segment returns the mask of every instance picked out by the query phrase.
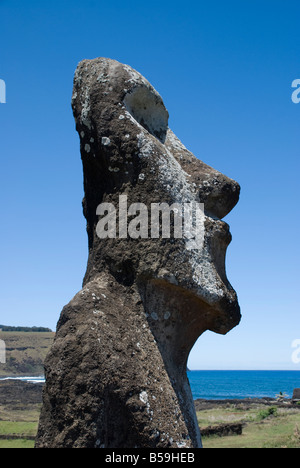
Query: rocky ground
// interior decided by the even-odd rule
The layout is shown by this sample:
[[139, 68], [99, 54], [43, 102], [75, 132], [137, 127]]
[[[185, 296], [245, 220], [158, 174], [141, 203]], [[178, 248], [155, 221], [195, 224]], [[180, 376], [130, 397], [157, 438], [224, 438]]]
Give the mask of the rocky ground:
[[[42, 391], [44, 384], [32, 383], [16, 380], [4, 380], [0, 382], [0, 401], [1, 405], [5, 405], [13, 407], [17, 407], [20, 409], [22, 405], [26, 406], [41, 403], [42, 399]], [[229, 405], [236, 405], [238, 409], [246, 410], [256, 405], [274, 406], [287, 408], [288, 407], [296, 407], [289, 398], [282, 401], [275, 400], [271, 398], [246, 398], [244, 399], [211, 400], [199, 399], [195, 400], [195, 406], [196, 412], [213, 409], [217, 406], [220, 407], [225, 407]]]
[[216, 406], [221, 407], [225, 407], [229, 405], [236, 405], [237, 409], [241, 409], [245, 410], [249, 409], [254, 406], [261, 405], [270, 406], [274, 406], [286, 408], [296, 408], [295, 404], [293, 403], [291, 399], [284, 399], [280, 401], [273, 398], [264, 397], [266, 398], [255, 398], [233, 399], [215, 400], [211, 400], [199, 399], [195, 400], [195, 406], [196, 412], [215, 408]]
[[42, 394], [43, 384], [35, 384], [17, 380], [4, 380], [0, 382], [0, 405], [1, 407], [5, 406], [7, 409], [16, 410], [29, 409], [33, 406], [42, 403]]
[[[195, 407], [205, 447], [216, 446], [241, 443], [247, 445], [249, 438], [246, 432], [273, 430], [270, 426], [289, 424], [288, 433], [284, 437], [283, 442], [279, 441], [279, 446], [286, 446], [286, 440], [293, 442], [293, 446], [298, 446], [298, 439], [295, 443], [295, 434], [298, 430], [297, 421], [300, 421], [300, 406], [287, 399], [280, 401], [269, 398], [261, 399], [225, 400], [195, 400]], [[42, 391], [44, 384], [35, 384], [17, 380], [5, 380], [0, 382], [0, 447], [4, 447], [14, 442], [17, 449], [21, 443], [32, 444], [28, 447], [33, 447], [42, 400]], [[273, 408], [278, 410], [277, 417], [273, 417]], [[254, 447], [258, 442], [250, 440]], [[269, 438], [273, 440], [273, 431]]]

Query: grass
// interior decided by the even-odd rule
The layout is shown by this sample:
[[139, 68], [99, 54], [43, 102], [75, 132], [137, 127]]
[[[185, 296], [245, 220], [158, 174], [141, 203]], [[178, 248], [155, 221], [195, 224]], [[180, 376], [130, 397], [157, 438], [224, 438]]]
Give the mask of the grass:
[[[248, 406], [229, 404], [225, 407], [216, 405], [213, 409], [198, 411], [197, 415], [200, 427], [212, 426], [227, 423], [243, 422], [244, 426], [242, 435], [237, 435], [222, 437], [215, 436], [203, 438], [203, 444], [204, 448], [300, 448], [300, 412], [299, 408], [287, 408], [259, 405]], [[34, 448], [34, 440], [26, 440], [26, 437], [35, 436], [37, 429], [40, 410], [40, 403], [33, 408], [21, 410], [0, 406], [0, 448]], [[15, 440], [1, 440], [1, 435], [5, 436], [11, 435], [20, 437]]]
[[0, 449], [3, 448], [11, 449], [15, 448], [28, 449], [33, 449], [34, 447], [34, 441], [25, 439], [17, 439], [15, 440], [0, 440]]
[[[0, 405], [0, 448], [34, 448], [34, 440], [29, 440], [28, 437], [35, 437], [37, 430], [41, 404], [38, 404], [34, 408], [19, 410], [14, 410]], [[1, 436], [4, 437], [15, 436], [13, 437], [20, 437], [16, 439], [1, 439]]]
[[214, 425], [231, 422], [244, 422], [243, 435], [235, 435], [224, 437], [203, 437], [203, 444], [204, 448], [300, 448], [300, 413], [298, 409], [266, 407], [259, 406], [244, 410], [232, 406], [225, 408], [218, 408], [205, 411], [199, 411], [197, 415], [200, 426]]
[[20, 421], [0, 421], [0, 434], [3, 435], [17, 435], [21, 434], [25, 436], [35, 436], [37, 431], [37, 422], [35, 421], [28, 422]]

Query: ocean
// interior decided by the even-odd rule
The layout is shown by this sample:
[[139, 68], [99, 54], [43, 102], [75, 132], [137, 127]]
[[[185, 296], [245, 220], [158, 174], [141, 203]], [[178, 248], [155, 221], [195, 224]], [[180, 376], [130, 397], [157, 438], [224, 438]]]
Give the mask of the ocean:
[[229, 399], [256, 398], [268, 397], [275, 398], [279, 392], [285, 393], [288, 399], [292, 397], [294, 388], [300, 388], [300, 371], [264, 371], [242, 371], [238, 370], [226, 371], [216, 371], [209, 370], [205, 371], [187, 371], [194, 400], [198, 398], [207, 399]]
[[[227, 371], [211, 371], [213, 370], [199, 371], [187, 371], [192, 393], [194, 399], [202, 398], [203, 399], [230, 399], [259, 398], [268, 397], [275, 398], [280, 392], [285, 393], [287, 398], [291, 398], [293, 393], [294, 388], [300, 388], [300, 371], [243, 371], [239, 370]], [[18, 377], [17, 379], [34, 383], [40, 383], [44, 382], [44, 377], [31, 377]], [[0, 380], [5, 380], [8, 378], [0, 378]]]

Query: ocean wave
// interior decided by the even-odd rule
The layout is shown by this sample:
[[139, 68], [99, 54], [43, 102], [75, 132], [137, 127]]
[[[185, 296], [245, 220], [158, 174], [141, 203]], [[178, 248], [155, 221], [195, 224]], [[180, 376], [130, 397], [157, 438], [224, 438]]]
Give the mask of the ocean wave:
[[6, 377], [0, 378], [0, 381], [11, 380], [18, 380], [33, 383], [45, 383], [45, 377], [43, 376], [8, 376]]

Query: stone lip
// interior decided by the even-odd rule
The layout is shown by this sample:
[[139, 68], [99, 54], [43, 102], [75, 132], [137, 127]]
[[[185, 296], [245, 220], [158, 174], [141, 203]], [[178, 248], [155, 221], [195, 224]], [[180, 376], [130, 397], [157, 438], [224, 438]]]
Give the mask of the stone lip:
[[[240, 322], [240, 311], [236, 294], [227, 278], [225, 270], [225, 253], [231, 238], [228, 225], [220, 220], [237, 204], [240, 189], [237, 183], [205, 164], [188, 151], [168, 126], [168, 112], [160, 95], [144, 77], [130, 67], [106, 58], [81, 61], [75, 73], [72, 106], [77, 130], [79, 134], [84, 176], [84, 192], [83, 209], [87, 224], [89, 256], [82, 289], [64, 308], [59, 319], [55, 341], [45, 363], [46, 381], [43, 404], [36, 447], [95, 447], [110, 448], [133, 447], [179, 448], [201, 447], [201, 439], [186, 370], [188, 354], [197, 339], [206, 329], [225, 334]], [[198, 250], [188, 250], [186, 239], [136, 238], [129, 237], [100, 239], [97, 233], [97, 208], [102, 202], [116, 205], [125, 193], [129, 204], [142, 203], [148, 207], [153, 203], [179, 203], [204, 202], [205, 210], [203, 247]]]

